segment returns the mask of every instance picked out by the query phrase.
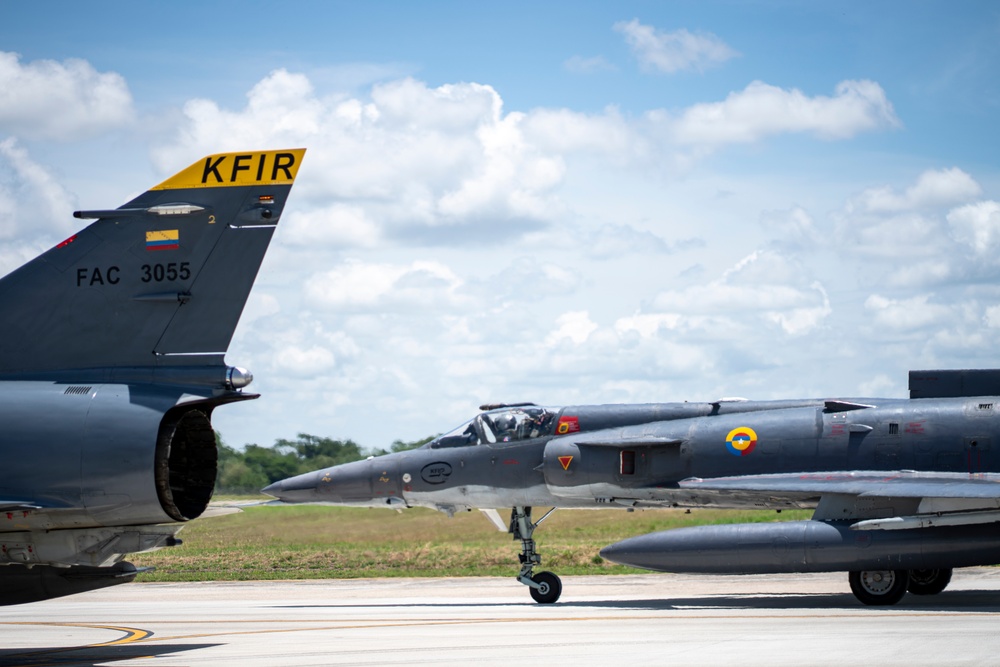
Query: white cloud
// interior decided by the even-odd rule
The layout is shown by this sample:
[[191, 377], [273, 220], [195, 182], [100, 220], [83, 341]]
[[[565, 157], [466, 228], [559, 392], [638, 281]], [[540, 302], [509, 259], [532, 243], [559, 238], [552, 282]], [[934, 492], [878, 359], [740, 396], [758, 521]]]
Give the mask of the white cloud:
[[[480, 235], [497, 219], [515, 220], [523, 227], [549, 219], [559, 207], [552, 193], [563, 180], [565, 167], [560, 157], [524, 139], [522, 113], [504, 114], [501, 97], [491, 87], [474, 83], [450, 84], [433, 88], [411, 78], [374, 85], [368, 99], [319, 96], [306, 76], [277, 69], [248, 92], [246, 108], [234, 111], [223, 109], [211, 100], [194, 100], [183, 107], [186, 120], [175, 141], [156, 150], [155, 157], [165, 173], [187, 164], [191, 155], [249, 146], [270, 147], [308, 146], [309, 150], [296, 188], [300, 212], [317, 207], [294, 224], [305, 239], [331, 234], [361, 245], [370, 245], [378, 234], [391, 237], [405, 231], [408, 243], [426, 233], [428, 242], [465, 238], [451, 231], [461, 225], [481, 230]], [[332, 224], [332, 233], [320, 228]]]
[[739, 54], [716, 36], [710, 33], [693, 34], [683, 28], [670, 33], [656, 30], [653, 26], [641, 24], [637, 18], [627, 22], [623, 21], [614, 24], [614, 30], [624, 35], [626, 41], [643, 67], [667, 73], [688, 70], [702, 71], [707, 67], [719, 64]]
[[329, 247], [374, 247], [380, 241], [381, 231], [377, 223], [370, 219], [365, 208], [359, 205], [337, 203], [325, 207], [312, 209], [301, 212], [293, 211], [283, 223], [284, 237], [289, 244], [308, 246], [319, 244]]
[[[508, 265], [497, 273], [484, 279], [477, 280], [476, 291], [480, 298], [525, 301], [538, 301], [546, 298], [571, 294], [579, 288], [581, 279], [577, 272], [553, 263], [546, 257], [534, 257], [520, 254], [511, 260]], [[502, 245], [497, 248], [497, 257], [505, 257], [506, 248]]]
[[627, 119], [615, 107], [607, 107], [602, 114], [589, 114], [576, 112], [569, 109], [536, 109], [524, 117], [522, 126], [526, 136], [536, 145], [560, 154], [579, 152], [593, 153], [623, 161], [631, 161], [636, 158], [643, 158], [653, 151], [652, 137], [644, 136], [638, 127]]
[[779, 245], [800, 248], [814, 247], [821, 240], [821, 236], [811, 215], [800, 206], [789, 210], [781, 211], [763, 211], [760, 217], [761, 225], [767, 230], [777, 236]]
[[930, 288], [957, 284], [956, 281], [993, 282], [1000, 276], [1000, 204], [993, 200], [973, 201], [982, 194], [982, 188], [968, 173], [956, 168], [924, 171], [910, 186], [903, 188], [884, 186], [866, 189], [846, 202], [841, 212], [835, 213], [837, 246], [843, 258], [859, 256], [880, 260], [863, 264], [858, 279], [863, 282], [875, 282], [897, 288]]
[[983, 320], [986, 326], [991, 329], [1000, 329], [1000, 305], [993, 305], [986, 308], [984, 313]]
[[312, 346], [304, 349], [292, 345], [280, 347], [275, 353], [274, 365], [276, 371], [287, 373], [293, 376], [308, 377], [322, 373], [333, 367], [335, 363], [335, 357], [330, 350], [317, 346]]
[[61, 63], [50, 60], [39, 60], [22, 64], [19, 54], [0, 51], [0, 131], [27, 138], [66, 140], [77, 140], [132, 123], [135, 118], [131, 95], [123, 78], [117, 73], [98, 73], [86, 60], [70, 59]]
[[850, 207], [872, 212], [890, 212], [909, 211], [924, 208], [953, 205], [978, 196], [981, 192], [981, 186], [964, 171], [954, 168], [939, 170], [929, 170], [922, 173], [915, 184], [900, 193], [887, 186], [865, 190], [857, 199], [850, 203]]
[[635, 332], [643, 338], [650, 338], [657, 337], [661, 331], [677, 328], [681, 320], [681, 315], [677, 313], [656, 313], [654, 314], [638, 314], [618, 319], [614, 325], [614, 329], [619, 336], [624, 336], [631, 332]]
[[322, 307], [334, 308], [358, 306], [371, 307], [386, 301], [417, 306], [426, 306], [443, 298], [450, 299], [452, 294], [461, 284], [459, 278], [448, 268], [437, 262], [414, 262], [408, 265], [401, 265], [364, 263], [358, 260], [347, 260], [335, 268], [315, 274], [305, 282], [305, 296], [313, 303]]
[[758, 81], [752, 82], [742, 91], [731, 93], [724, 102], [696, 104], [685, 111], [671, 125], [673, 140], [679, 144], [701, 144], [710, 145], [753, 142], [775, 134], [807, 132], [825, 139], [845, 139], [867, 130], [897, 126], [899, 122], [881, 86], [872, 81], [842, 81], [837, 85], [835, 97], [809, 97], [797, 89], [786, 90]]
[[[757, 251], [748, 256], [723, 274], [719, 280], [685, 289], [665, 291], [659, 294], [652, 303], [657, 311], [678, 314], [699, 328], [732, 327], [732, 334], [738, 336], [744, 331], [753, 337], [754, 322], [765, 322], [778, 325], [787, 335], [801, 335], [816, 329], [832, 311], [826, 292], [818, 281], [807, 281], [805, 272], [792, 262], [775, 252]], [[809, 290], [798, 288], [799, 284], [810, 284]]]
[[599, 326], [591, 320], [587, 311], [573, 311], [561, 314], [556, 320], [557, 328], [550, 333], [545, 342], [548, 346], [553, 347], [567, 339], [576, 344], [582, 344]]
[[[662, 238], [651, 232], [638, 230], [629, 225], [615, 224], [605, 224], [592, 233], [587, 235], [584, 241], [586, 254], [597, 259], [606, 259], [625, 256], [632, 254], [668, 254], [674, 249]], [[688, 244], [694, 244], [699, 242], [690, 240]]]
[[1000, 242], [1000, 203], [993, 201], [984, 201], [967, 205], [954, 209], [947, 214], [946, 219], [956, 240], [971, 247], [977, 256], [988, 256], [993, 263], [997, 263], [997, 247]]
[[78, 225], [72, 214], [76, 200], [56, 179], [49, 170], [31, 158], [28, 151], [12, 137], [0, 141], [0, 195], [6, 204], [0, 215], [0, 239], [10, 239], [29, 234], [36, 237], [40, 231], [58, 235], [71, 233]]
[[924, 294], [902, 299], [893, 299], [874, 294], [866, 299], [864, 306], [874, 317], [874, 323], [877, 327], [898, 331], [914, 331], [932, 328], [943, 328], [952, 317], [952, 311], [950, 307], [929, 302], [931, 295]]

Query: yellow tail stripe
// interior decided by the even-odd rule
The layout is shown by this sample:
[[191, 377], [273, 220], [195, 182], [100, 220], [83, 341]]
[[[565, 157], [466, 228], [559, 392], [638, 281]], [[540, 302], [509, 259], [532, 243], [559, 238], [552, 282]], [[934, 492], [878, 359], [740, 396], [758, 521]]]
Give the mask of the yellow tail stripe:
[[300, 164], [306, 149], [288, 149], [254, 152], [225, 153], [212, 155], [198, 161], [150, 190], [158, 190], [263, 185], [291, 185], [294, 181]]

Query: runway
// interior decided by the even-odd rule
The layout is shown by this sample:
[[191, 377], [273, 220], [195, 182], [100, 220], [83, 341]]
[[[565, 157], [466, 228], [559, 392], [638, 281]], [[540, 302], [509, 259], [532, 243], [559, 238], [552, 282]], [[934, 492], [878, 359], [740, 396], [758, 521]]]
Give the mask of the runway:
[[845, 575], [694, 576], [690, 575], [648, 575], [601, 577], [564, 577], [563, 599], [553, 606], [532, 603], [525, 588], [511, 578], [402, 579], [150, 584], [134, 583], [67, 598], [0, 609], [0, 665], [106, 665], [174, 667], [184, 665], [439, 665], [728, 665], [776, 667], [810, 665], [995, 665], [1000, 657], [1000, 568], [958, 569], [948, 590], [935, 597], [906, 596], [900, 605], [888, 608], [864, 608], [850, 593]]

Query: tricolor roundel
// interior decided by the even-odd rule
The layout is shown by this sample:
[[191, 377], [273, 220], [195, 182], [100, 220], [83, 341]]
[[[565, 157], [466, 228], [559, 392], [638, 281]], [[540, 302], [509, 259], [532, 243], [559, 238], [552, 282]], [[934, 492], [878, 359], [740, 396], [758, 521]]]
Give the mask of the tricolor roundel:
[[747, 456], [753, 451], [757, 443], [757, 435], [753, 429], [749, 427], [738, 427], [729, 432], [726, 439], [726, 446], [728, 451], [735, 456]]

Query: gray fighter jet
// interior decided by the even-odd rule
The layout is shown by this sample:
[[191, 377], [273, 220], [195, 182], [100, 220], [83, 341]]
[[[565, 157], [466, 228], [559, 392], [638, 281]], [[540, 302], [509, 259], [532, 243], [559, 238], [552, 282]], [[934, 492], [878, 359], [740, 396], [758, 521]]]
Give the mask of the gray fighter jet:
[[26, 603], [132, 581], [138, 570], [123, 557], [180, 543], [175, 536], [186, 521], [203, 515], [212, 497], [218, 456], [210, 417], [217, 406], [258, 397], [242, 390], [253, 378], [246, 370], [226, 365], [224, 356], [303, 157], [304, 149], [212, 154], [119, 208], [76, 212], [75, 217], [97, 221], [0, 280], [0, 566], [0, 604]]
[[[425, 506], [449, 513], [478, 508], [521, 543], [519, 582], [526, 584], [536, 602], [553, 603], [561, 593], [560, 579], [550, 572], [534, 572], [541, 561], [533, 539], [534, 530], [548, 515], [532, 519], [532, 507], [573, 508], [628, 508], [704, 507], [770, 509], [813, 508], [812, 520], [683, 528], [630, 538], [601, 550], [608, 560], [653, 570], [709, 573], [848, 572], [852, 592], [866, 605], [896, 604], [906, 592], [935, 595], [948, 586], [953, 568], [1000, 562], [1000, 455], [992, 446], [1000, 430], [1000, 370], [911, 371], [909, 399], [830, 399], [771, 401], [728, 399], [707, 403], [542, 407], [531, 404], [482, 406], [483, 413], [420, 448], [341, 465], [279, 481], [263, 491], [283, 501], [398, 508]], [[499, 508], [512, 508], [509, 522], [500, 520]]]

